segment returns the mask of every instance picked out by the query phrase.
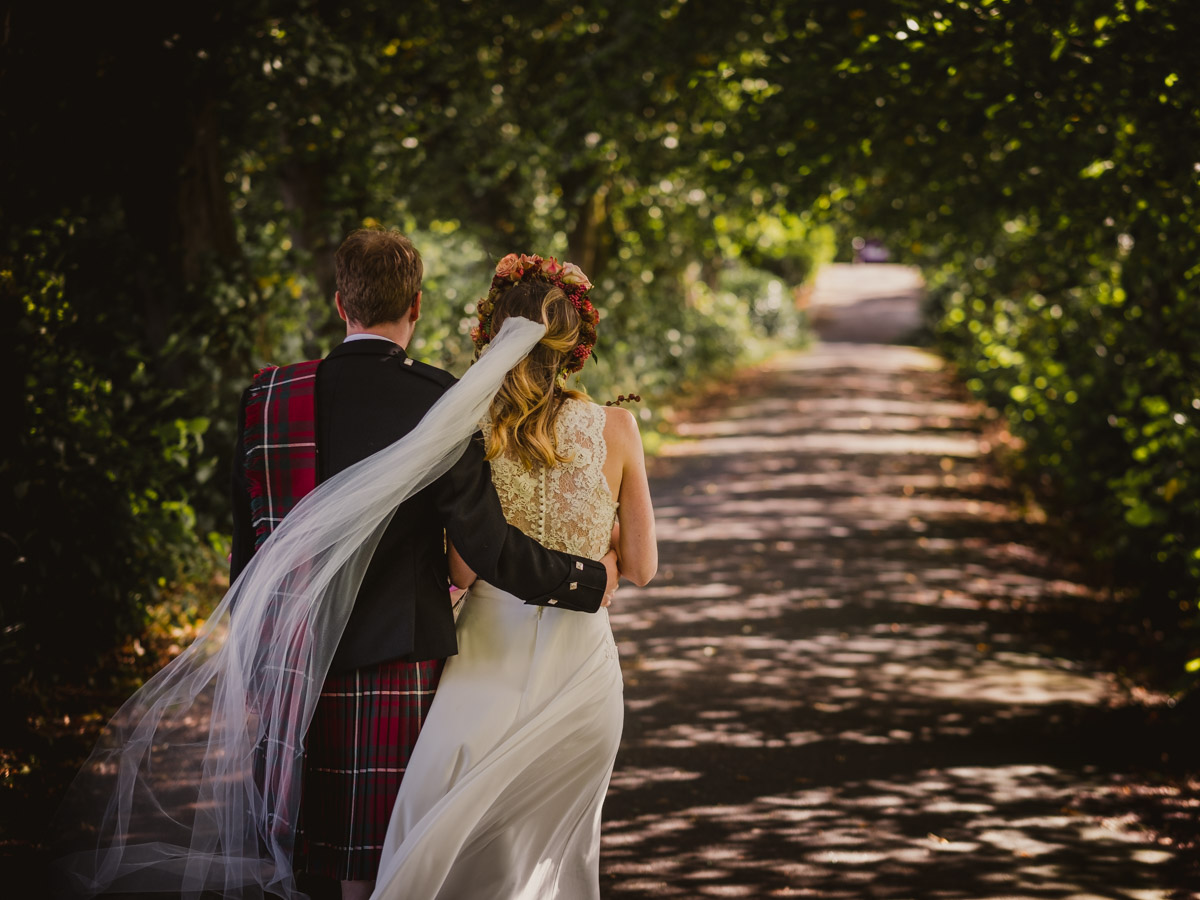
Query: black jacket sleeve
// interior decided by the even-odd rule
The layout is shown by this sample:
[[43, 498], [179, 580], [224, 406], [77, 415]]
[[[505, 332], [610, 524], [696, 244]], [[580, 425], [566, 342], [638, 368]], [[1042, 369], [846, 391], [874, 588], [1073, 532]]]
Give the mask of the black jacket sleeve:
[[482, 578], [531, 604], [552, 606], [593, 613], [599, 609], [607, 582], [607, 575], [603, 564], [597, 561], [547, 549], [507, 522], [491, 479], [490, 464], [485, 460], [482, 436], [477, 433], [464, 454], [450, 471], [434, 484], [438, 505], [450, 539], [468, 565]]
[[245, 469], [245, 449], [243, 443], [245, 415], [246, 394], [243, 394], [239, 407], [237, 426], [237, 435], [231, 469], [231, 501], [233, 517], [233, 527], [230, 566], [230, 583], [234, 581], [249, 562], [255, 551], [255, 537], [252, 519], [250, 498]]

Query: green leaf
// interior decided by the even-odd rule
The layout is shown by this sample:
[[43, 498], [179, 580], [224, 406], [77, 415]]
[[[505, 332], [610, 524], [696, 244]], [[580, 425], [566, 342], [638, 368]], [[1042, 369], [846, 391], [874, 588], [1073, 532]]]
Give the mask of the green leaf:
[[1112, 160], [1105, 159], [1095, 161], [1080, 171], [1081, 178], [1092, 179], [1099, 177], [1106, 172], [1114, 168], [1114, 164]]
[[1144, 528], [1154, 523], [1155, 515], [1153, 508], [1146, 504], [1138, 504], [1125, 512], [1125, 519], [1128, 524], [1138, 528]]
[[1163, 397], [1159, 396], [1151, 396], [1142, 398], [1141, 403], [1142, 409], [1148, 416], [1155, 417], [1161, 417], [1165, 416], [1170, 412], [1171, 406], [1169, 402]]

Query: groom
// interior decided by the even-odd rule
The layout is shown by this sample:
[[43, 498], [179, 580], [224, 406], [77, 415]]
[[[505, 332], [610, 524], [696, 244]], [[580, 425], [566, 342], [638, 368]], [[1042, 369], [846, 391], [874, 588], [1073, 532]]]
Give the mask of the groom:
[[[445, 541], [449, 539], [478, 576], [532, 603], [593, 612], [607, 599], [618, 582], [613, 553], [600, 562], [548, 550], [505, 522], [478, 434], [461, 459], [439, 480], [400, 505], [372, 556], [307, 734], [301, 844], [308, 872], [341, 881], [343, 900], [366, 898], [372, 889], [390, 813], [416, 736], [428, 711], [446, 657], [458, 652], [449, 598]], [[235, 579], [281, 519], [315, 485], [406, 435], [455, 380], [448, 373], [410, 358], [405, 352], [421, 310], [422, 261], [411, 241], [394, 231], [359, 230], [347, 237], [336, 253], [337, 310], [346, 325], [346, 339], [324, 359], [262, 370], [242, 397], [233, 480], [234, 530], [230, 580]]]

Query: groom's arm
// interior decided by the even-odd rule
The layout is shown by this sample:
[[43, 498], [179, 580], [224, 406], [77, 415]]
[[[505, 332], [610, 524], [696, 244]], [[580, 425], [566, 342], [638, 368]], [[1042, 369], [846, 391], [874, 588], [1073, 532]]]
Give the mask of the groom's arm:
[[233, 523], [229, 578], [231, 584], [247, 565], [255, 550], [255, 537], [252, 519], [250, 496], [245, 469], [245, 457], [243, 441], [246, 395], [244, 393], [239, 406], [237, 425], [237, 436], [232, 463], [231, 500]]
[[547, 549], [507, 522], [491, 479], [490, 466], [485, 459], [481, 436], [477, 434], [455, 466], [433, 486], [449, 538], [465, 561], [480, 577], [531, 604], [552, 606], [593, 613], [601, 606], [607, 585], [607, 572], [602, 562]]

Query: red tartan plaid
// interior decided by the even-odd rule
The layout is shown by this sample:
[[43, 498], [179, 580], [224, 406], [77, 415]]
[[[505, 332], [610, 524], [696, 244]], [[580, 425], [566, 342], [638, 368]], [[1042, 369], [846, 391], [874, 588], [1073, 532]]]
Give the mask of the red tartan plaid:
[[[393, 661], [327, 677], [304, 742], [306, 755], [301, 800], [301, 858], [309, 872], [342, 880], [371, 880], [376, 877], [390, 815], [411, 751], [431, 703], [444, 660], [415, 663]], [[293, 507], [316, 486], [315, 376], [319, 360], [264, 369], [258, 374], [247, 397], [244, 427], [245, 466], [257, 549]], [[263, 790], [274, 790], [270, 772], [262, 772]], [[285, 586], [280, 591], [281, 603], [290, 595]]]
[[320, 360], [313, 360], [282, 367], [267, 367], [260, 371], [252, 384], [246, 401], [243, 444], [246, 453], [245, 468], [249, 491], [256, 548], [262, 544], [283, 518], [301, 498], [314, 489], [317, 477], [316, 460], [315, 393], [316, 373]]
[[323, 687], [307, 737], [301, 820], [307, 871], [339, 880], [374, 880], [377, 875], [384, 839], [397, 793], [413, 747], [433, 699], [445, 660], [412, 663], [395, 661], [329, 676]]

